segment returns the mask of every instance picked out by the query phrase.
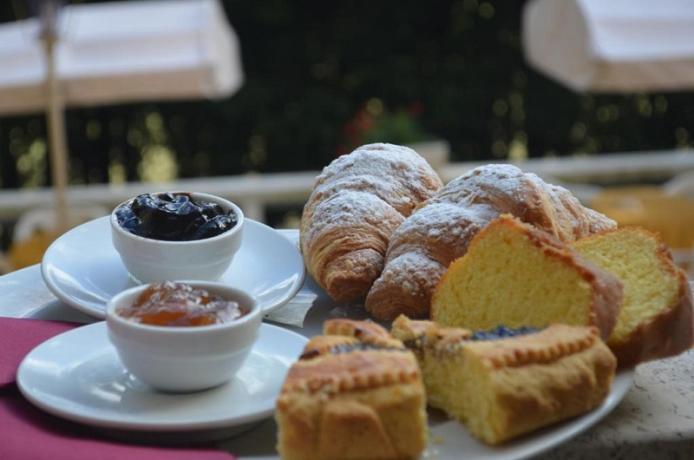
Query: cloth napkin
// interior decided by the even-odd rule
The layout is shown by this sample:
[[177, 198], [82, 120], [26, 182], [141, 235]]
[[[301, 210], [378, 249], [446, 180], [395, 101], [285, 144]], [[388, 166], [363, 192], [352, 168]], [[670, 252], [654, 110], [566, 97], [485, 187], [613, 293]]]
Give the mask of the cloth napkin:
[[15, 385], [17, 368], [24, 357], [37, 345], [55, 335], [78, 326], [70, 323], [26, 319], [0, 318], [0, 460], [117, 460], [121, 459], [136, 460], [185, 460], [234, 460], [230, 454], [210, 447], [184, 448], [132, 445], [101, 439], [87, 427], [51, 416], [37, 409], [24, 399]]

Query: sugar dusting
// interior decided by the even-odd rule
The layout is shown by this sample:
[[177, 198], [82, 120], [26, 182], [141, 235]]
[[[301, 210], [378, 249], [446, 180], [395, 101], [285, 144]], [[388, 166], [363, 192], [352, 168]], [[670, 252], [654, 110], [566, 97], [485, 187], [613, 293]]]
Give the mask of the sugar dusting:
[[434, 288], [438, 280], [443, 274], [444, 266], [427, 256], [425, 251], [420, 249], [404, 253], [394, 258], [389, 260], [378, 281], [387, 285], [401, 292], [411, 295], [415, 295], [421, 292], [427, 292]]
[[[385, 144], [371, 144], [360, 147], [350, 154], [341, 156], [328, 165], [317, 178], [311, 195], [304, 209], [301, 227], [301, 245], [309, 270], [319, 283], [328, 277], [323, 272], [328, 262], [340, 257], [351, 257], [349, 265], [355, 277], [363, 277], [365, 273], [372, 273], [368, 285], [379, 275], [390, 235], [418, 205], [432, 196], [441, 188], [442, 184], [438, 176], [423, 158], [407, 147]], [[382, 253], [379, 261], [373, 261], [373, 250], [370, 257], [361, 257], [360, 249], [377, 249]], [[375, 264], [380, 270], [367, 270]], [[344, 265], [331, 263], [330, 267], [339, 267]], [[320, 251], [311, 251], [315, 247], [321, 247]], [[375, 244], [374, 239], [378, 240], [381, 244]]]
[[[409, 215], [415, 205], [431, 196], [441, 188], [442, 184], [436, 174], [426, 161], [413, 150], [406, 147], [389, 144], [370, 144], [361, 147], [350, 154], [341, 156], [325, 168], [315, 181], [314, 194], [324, 194], [326, 190], [333, 189], [337, 186], [366, 191], [376, 194], [404, 214]], [[409, 206], [401, 206], [403, 199]]]
[[319, 202], [313, 210], [313, 224], [306, 232], [306, 237], [309, 241], [319, 237], [321, 233], [337, 228], [341, 228], [350, 231], [371, 226], [389, 226], [396, 228], [405, 218], [391, 206], [376, 195], [367, 192], [347, 189], [338, 191], [333, 195]]

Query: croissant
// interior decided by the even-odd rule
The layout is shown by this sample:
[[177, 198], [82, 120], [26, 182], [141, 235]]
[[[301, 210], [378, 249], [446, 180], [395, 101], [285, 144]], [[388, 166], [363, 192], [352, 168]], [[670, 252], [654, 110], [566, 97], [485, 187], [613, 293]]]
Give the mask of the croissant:
[[413, 150], [406, 147], [388, 144], [371, 144], [360, 147], [350, 154], [341, 156], [328, 165], [317, 178], [313, 190], [303, 210], [300, 232], [300, 245], [308, 271], [322, 288], [336, 301], [362, 300], [382, 270], [386, 251], [391, 234], [418, 205], [432, 196], [442, 187], [440, 178], [424, 159]]
[[550, 233], [564, 242], [572, 242], [579, 238], [616, 227], [616, 223], [605, 216], [585, 207], [566, 189], [546, 183], [535, 174], [524, 172], [512, 165], [485, 165], [477, 168], [453, 180], [404, 221], [391, 236], [384, 268], [379, 278], [375, 281], [366, 298], [365, 307], [376, 319], [391, 320], [401, 314], [413, 317], [428, 317], [432, 292], [451, 261], [463, 255], [474, 235], [499, 215], [507, 213]]

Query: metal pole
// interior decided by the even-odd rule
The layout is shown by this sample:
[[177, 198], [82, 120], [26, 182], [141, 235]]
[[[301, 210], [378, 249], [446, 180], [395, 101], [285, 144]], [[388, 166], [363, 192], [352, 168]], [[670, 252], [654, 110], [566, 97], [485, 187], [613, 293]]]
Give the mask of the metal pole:
[[40, 14], [41, 22], [41, 39], [43, 43], [46, 68], [46, 107], [51, 173], [54, 192], [56, 224], [56, 232], [61, 233], [67, 230], [70, 221], [67, 200], [68, 170], [66, 137], [64, 113], [64, 104], [61, 85], [56, 72], [55, 49], [58, 41], [57, 24], [57, 17], [58, 3], [50, 0], [44, 0], [41, 4]]

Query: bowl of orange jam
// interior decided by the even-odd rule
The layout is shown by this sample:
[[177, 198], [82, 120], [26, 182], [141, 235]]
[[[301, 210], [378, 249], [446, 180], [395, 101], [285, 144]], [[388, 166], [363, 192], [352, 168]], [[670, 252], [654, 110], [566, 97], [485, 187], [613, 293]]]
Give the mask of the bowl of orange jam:
[[219, 283], [198, 281], [154, 283], [135, 287], [122, 292], [112, 298], [107, 307], [107, 327], [109, 337], [126, 369], [143, 382], [159, 390], [174, 392], [196, 391], [213, 387], [229, 381], [243, 364], [257, 338], [262, 316], [261, 310], [253, 298], [240, 290]]

